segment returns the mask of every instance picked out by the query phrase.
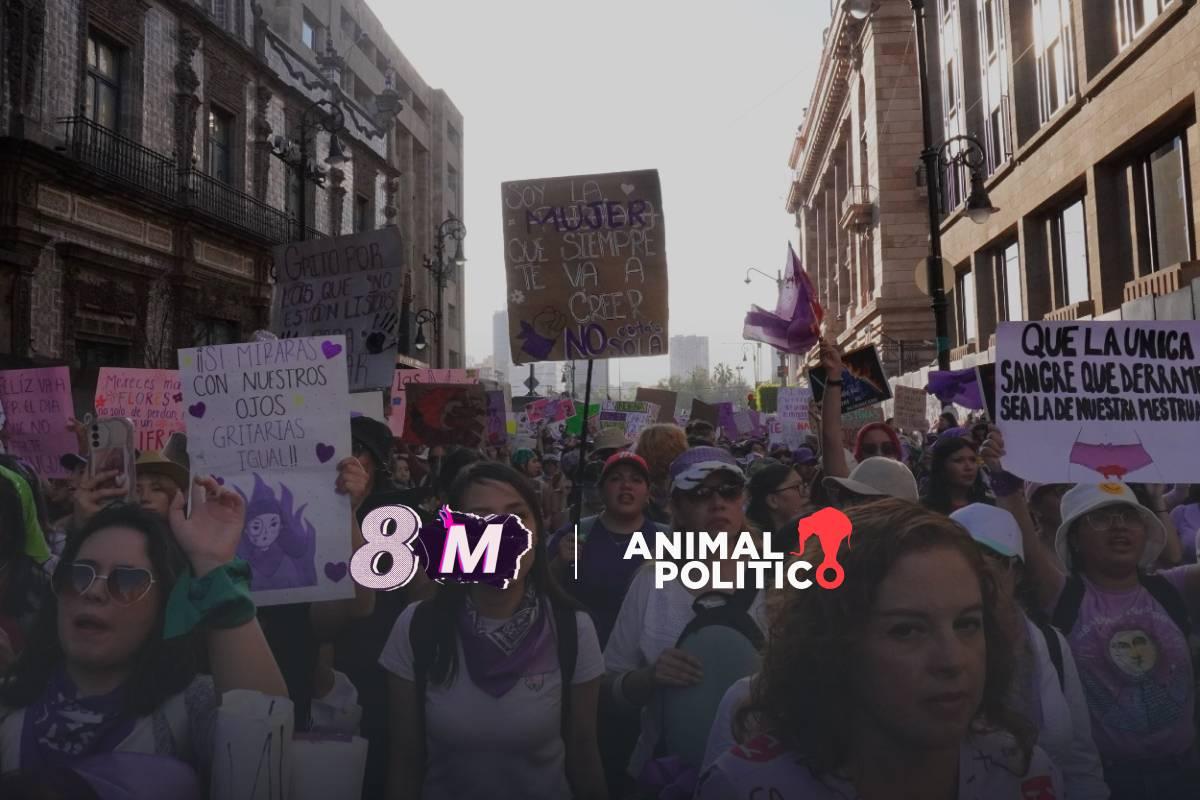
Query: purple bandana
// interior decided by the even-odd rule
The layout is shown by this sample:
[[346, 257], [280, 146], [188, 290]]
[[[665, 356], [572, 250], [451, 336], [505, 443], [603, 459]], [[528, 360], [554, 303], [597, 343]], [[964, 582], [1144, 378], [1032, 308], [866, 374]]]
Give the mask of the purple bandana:
[[23, 723], [21, 747], [21, 769], [34, 772], [65, 767], [78, 759], [95, 754], [113, 752], [132, 732], [137, 719], [122, 711], [123, 688], [119, 688], [108, 694], [77, 698], [77, 689], [61, 667], [50, 679], [41, 698], [26, 708]]
[[556, 652], [553, 643], [553, 632], [547, 620], [547, 610], [537, 598], [532, 586], [527, 589], [520, 606], [511, 618], [495, 630], [488, 631], [481, 622], [469, 597], [459, 618], [459, 632], [468, 673], [474, 684], [493, 697], [502, 697], [524, 676], [541, 674], [552, 671], [556, 665]]

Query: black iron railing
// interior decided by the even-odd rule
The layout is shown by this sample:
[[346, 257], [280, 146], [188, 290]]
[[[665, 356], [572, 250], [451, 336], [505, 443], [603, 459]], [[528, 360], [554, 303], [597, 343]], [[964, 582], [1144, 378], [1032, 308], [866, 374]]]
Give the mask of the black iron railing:
[[194, 211], [222, 225], [230, 226], [272, 243], [279, 243], [307, 238], [324, 238], [326, 234], [301, 224], [283, 211], [269, 206], [250, 195], [193, 168], [180, 169], [174, 160], [104, 127], [85, 117], [79, 116], [59, 120], [66, 128], [66, 153], [98, 173], [130, 187], [148, 192], [177, 209]]

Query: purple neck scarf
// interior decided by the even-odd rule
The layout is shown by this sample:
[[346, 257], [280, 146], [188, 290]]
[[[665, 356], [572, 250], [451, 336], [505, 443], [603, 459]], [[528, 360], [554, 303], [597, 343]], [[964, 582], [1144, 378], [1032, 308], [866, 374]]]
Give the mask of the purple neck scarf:
[[52, 675], [40, 699], [26, 708], [23, 722], [21, 748], [21, 769], [35, 772], [65, 767], [85, 756], [112, 752], [131, 734], [137, 719], [123, 711], [123, 686], [106, 695], [77, 697], [77, 689], [62, 667]]
[[489, 631], [480, 619], [469, 597], [459, 618], [459, 632], [468, 673], [474, 684], [489, 695], [498, 698], [510, 691], [520, 678], [552, 671], [556, 665], [556, 651], [553, 643], [554, 637], [543, 603], [539, 601], [532, 586], [528, 586], [521, 603], [514, 615], [498, 628]]

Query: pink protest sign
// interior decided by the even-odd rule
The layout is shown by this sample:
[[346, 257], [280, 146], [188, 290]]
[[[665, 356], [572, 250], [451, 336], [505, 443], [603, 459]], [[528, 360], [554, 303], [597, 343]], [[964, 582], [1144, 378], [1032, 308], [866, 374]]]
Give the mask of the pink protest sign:
[[75, 434], [66, 429], [69, 421], [74, 415], [68, 367], [50, 367], [18, 370], [0, 371], [0, 398], [6, 417], [3, 429], [7, 451], [30, 462], [42, 477], [68, 477], [68, 472], [60, 463], [63, 456], [69, 453], [77, 453], [78, 443]]
[[182, 416], [182, 396], [179, 375], [176, 370], [161, 370], [105, 367], [100, 369], [94, 403], [97, 417], [126, 417], [132, 421], [137, 435], [136, 447], [139, 452], [162, 451], [172, 433], [185, 431], [185, 423]]
[[391, 411], [388, 422], [394, 436], [399, 437], [403, 436], [406, 413], [405, 402], [405, 386], [411, 383], [478, 384], [478, 371], [473, 369], [397, 369], [394, 373], [391, 395]]

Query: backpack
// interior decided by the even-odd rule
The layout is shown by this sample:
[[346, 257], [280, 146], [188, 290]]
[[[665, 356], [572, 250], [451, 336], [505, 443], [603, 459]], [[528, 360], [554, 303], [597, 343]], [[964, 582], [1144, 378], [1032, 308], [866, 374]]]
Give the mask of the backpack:
[[[415, 708], [420, 729], [425, 731], [425, 705], [429, 669], [433, 662], [435, 635], [433, 611], [431, 602], [421, 602], [415, 609], [410, 625], [409, 638], [413, 653], [413, 681], [416, 692]], [[574, 609], [550, 601], [556, 634], [558, 662], [562, 678], [561, 729], [564, 743], [569, 742], [571, 717], [571, 697], [572, 681], [577, 661], [578, 649], [577, 622]]]
[[1062, 648], [1057, 631], [1051, 625], [1043, 623], [1035, 623], [1045, 639], [1049, 656], [1057, 674], [1060, 688], [1065, 694], [1065, 680], [1064, 657]]

